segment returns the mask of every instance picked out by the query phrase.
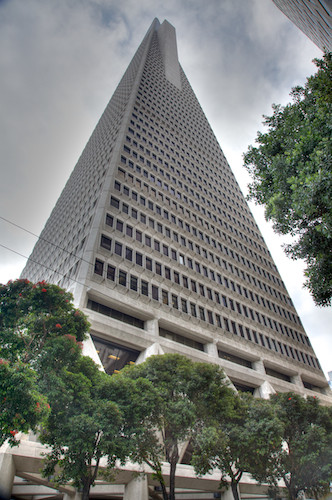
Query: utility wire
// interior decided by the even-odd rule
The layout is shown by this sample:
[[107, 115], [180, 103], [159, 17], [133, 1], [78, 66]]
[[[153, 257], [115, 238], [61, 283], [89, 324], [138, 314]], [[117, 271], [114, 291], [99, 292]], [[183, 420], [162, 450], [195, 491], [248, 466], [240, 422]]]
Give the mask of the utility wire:
[[[0, 215], [0, 219], [14, 226], [32, 235], [38, 239], [43, 241], [48, 244], [49, 244], [62, 251], [78, 259], [83, 262], [88, 263], [86, 264], [92, 265], [92, 263], [80, 257], [66, 249], [61, 247], [55, 243], [50, 241], [49, 241], [41, 236], [39, 236], [31, 231], [7, 219], [1, 216]], [[24, 258], [28, 259], [29, 258], [24, 256]], [[14, 251], [13, 249], [13, 252], [18, 253]], [[38, 262], [35, 263], [39, 264]], [[46, 267], [48, 266], [43, 266]]]
[[65, 277], [71, 281], [75, 282], [82, 286], [87, 287], [89, 287], [88, 286], [72, 278], [68, 278], [65, 274], [59, 272], [50, 267], [40, 263], [39, 262], [16, 251], [0, 243], [0, 247], [1, 247], [14, 253], [24, 258], [28, 261], [30, 260], [38, 265], [43, 267], [53, 272], [55, 272], [60, 275], [60, 276]]

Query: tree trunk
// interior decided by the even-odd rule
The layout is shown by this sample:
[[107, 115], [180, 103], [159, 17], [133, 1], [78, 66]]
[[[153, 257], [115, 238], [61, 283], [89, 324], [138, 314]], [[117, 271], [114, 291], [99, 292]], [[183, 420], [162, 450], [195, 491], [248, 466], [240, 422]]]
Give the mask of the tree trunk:
[[177, 444], [176, 444], [172, 453], [170, 463], [170, 475], [169, 479], [170, 483], [169, 492], [169, 500], [175, 500], [175, 482], [176, 468], [179, 457]]
[[89, 500], [89, 496], [91, 484], [91, 482], [90, 480], [86, 480], [88, 481], [84, 482], [82, 493], [82, 500]]
[[231, 482], [231, 487], [234, 500], [240, 500], [239, 494], [238, 491], [238, 482], [235, 482], [233, 479]]

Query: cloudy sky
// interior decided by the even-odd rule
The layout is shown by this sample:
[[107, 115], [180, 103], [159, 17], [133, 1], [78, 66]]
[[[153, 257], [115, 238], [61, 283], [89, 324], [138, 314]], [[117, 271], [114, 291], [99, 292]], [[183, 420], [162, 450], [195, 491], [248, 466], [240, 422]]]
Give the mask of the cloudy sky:
[[[291, 87], [305, 82], [306, 77], [316, 71], [311, 59], [322, 56], [320, 50], [297, 29], [274, 5], [271, 0], [110, 0], [0, 0], [0, 156], [1, 160], [0, 211], [0, 283], [18, 277], [33, 246], [51, 211], [85, 144], [143, 36], [156, 16], [162, 22], [165, 18], [176, 27], [180, 62], [234, 171], [243, 191], [247, 192], [248, 177], [242, 165], [242, 154], [254, 141], [258, 130], [264, 130], [261, 124], [263, 114], [271, 114], [271, 103], [287, 104]], [[303, 263], [290, 261], [283, 253], [282, 245], [286, 240], [275, 235], [269, 225], [264, 222], [263, 209], [252, 206], [255, 217], [325, 371], [332, 370], [332, 310], [316, 308], [308, 293], [303, 288]]]

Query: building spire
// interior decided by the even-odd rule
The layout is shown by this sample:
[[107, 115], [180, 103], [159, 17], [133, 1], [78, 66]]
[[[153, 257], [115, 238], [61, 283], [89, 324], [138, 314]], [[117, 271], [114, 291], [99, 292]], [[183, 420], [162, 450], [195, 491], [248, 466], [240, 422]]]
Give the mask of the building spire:
[[181, 79], [180, 67], [178, 57], [175, 28], [166, 20], [160, 25], [160, 26], [157, 32], [158, 34], [159, 44], [163, 59], [166, 79], [174, 85], [180, 90], [182, 90]]

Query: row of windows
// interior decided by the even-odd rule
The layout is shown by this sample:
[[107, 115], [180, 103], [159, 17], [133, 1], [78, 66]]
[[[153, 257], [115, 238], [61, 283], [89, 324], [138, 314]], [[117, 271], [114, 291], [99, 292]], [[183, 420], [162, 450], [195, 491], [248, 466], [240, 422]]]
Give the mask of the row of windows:
[[[206, 249], [188, 239], [174, 231], [171, 232], [169, 228], [133, 208], [123, 202], [121, 206], [122, 211], [150, 227], [163, 235], [173, 239], [177, 243], [188, 248], [199, 255], [210, 260], [222, 269], [225, 269], [235, 275], [269, 293], [279, 299], [286, 301], [287, 297], [254, 277], [226, 261], [215, 254], [206, 251]], [[218, 274], [213, 270], [197, 262], [171, 247], [165, 244], [161, 245], [158, 239], [153, 239], [153, 248], [183, 265], [186, 265], [189, 269], [193, 269], [214, 281], [217, 281]], [[106, 214], [105, 224], [125, 234], [130, 237], [135, 237], [136, 240], [151, 248], [152, 246], [152, 240], [151, 236], [144, 233], [128, 224], [124, 224], [122, 220], [118, 219], [114, 222], [114, 218], [111, 214]], [[266, 307], [278, 314], [296, 323], [300, 324], [298, 317], [292, 313], [262, 297], [249, 291], [250, 299]], [[231, 280], [224, 278], [224, 282], [225, 286], [240, 294], [249, 298], [245, 288]], [[120, 202], [112, 196], [111, 203], [116, 207], [120, 207]], [[220, 284], [224, 284], [220, 279]], [[228, 248], [223, 246], [224, 249]]]
[[[230, 319], [201, 306], [197, 306], [194, 302], [189, 301], [175, 293], [172, 293], [165, 289], [159, 287], [133, 274], [121, 269], [118, 269], [111, 265], [107, 265], [106, 272], [107, 279], [153, 300], [161, 303], [174, 309], [222, 329], [228, 332], [253, 342], [263, 347], [267, 348], [284, 356], [290, 357], [295, 360], [309, 365], [315, 368], [319, 368], [318, 361], [310, 355], [268, 336], [250, 329]], [[104, 262], [99, 259], [95, 259], [95, 274], [103, 276], [104, 272]]]
[[[177, 145], [181, 152], [192, 158], [196, 162], [191, 164], [193, 168], [206, 177], [214, 183], [217, 181], [222, 188], [226, 184], [234, 189], [229, 191], [232, 196], [232, 200], [238, 199], [243, 204], [243, 198], [238, 195], [239, 189], [232, 173], [223, 155], [219, 145], [215, 140], [214, 134], [211, 134], [209, 139], [210, 147], [203, 146], [204, 154], [200, 155], [201, 148], [196, 140], [191, 141], [190, 136], [183, 136], [178, 133], [173, 134], [174, 129], [168, 125], [164, 128], [159, 120], [158, 128], [155, 128], [150, 124], [155, 122], [151, 117], [155, 117], [154, 112], [148, 116], [138, 108], [134, 107], [136, 114], [132, 114], [133, 118], [143, 124], [155, 133], [170, 142], [175, 147], [174, 137], [176, 136]], [[211, 161], [217, 167], [213, 169], [206, 164], [211, 165]], [[140, 129], [140, 125], [132, 121], [131, 123]], [[163, 145], [161, 140], [154, 136], [154, 140], [158, 141]], [[163, 89], [162, 94], [167, 96], [167, 90]], [[175, 110], [179, 105], [179, 101], [176, 99]], [[196, 99], [190, 88], [193, 98], [196, 102]], [[189, 164], [189, 158], [183, 159]], [[140, 115], [145, 118], [145, 121], [140, 117], [136, 115]], [[181, 145], [187, 147], [186, 152]], [[166, 137], [163, 132], [167, 131]], [[248, 212], [245, 207], [243, 211]], [[204, 135], [200, 133], [200, 138]], [[212, 157], [210, 163], [209, 157]], [[154, 83], [154, 88], [157, 86]]]
[[[221, 213], [219, 206], [223, 205], [234, 214], [241, 218], [247, 223], [254, 225], [252, 220], [238, 210], [242, 208], [238, 202], [236, 208], [232, 208], [233, 201], [229, 195], [224, 192], [229, 190], [222, 184], [222, 190], [216, 187], [217, 183], [212, 184], [205, 179], [188, 168], [178, 160], [166, 153], [167, 161], [159, 157], [155, 152], [164, 156], [164, 151], [140, 134], [136, 133], [135, 137], [152, 148], [149, 149], [140, 144], [133, 138], [126, 136], [126, 141], [142, 152], [143, 154], [138, 153], [124, 144], [124, 150], [127, 154], [131, 155], [140, 160], [140, 163], [145, 164], [157, 172], [168, 181], [187, 193], [199, 200], [212, 209]], [[171, 186], [161, 178], [151, 179], [161, 187], [163, 186], [166, 191], [173, 190]], [[166, 171], [150, 161], [147, 156], [173, 172], [173, 176]], [[138, 163], [135, 170], [139, 173], [146, 172]], [[175, 193], [175, 189], [170, 193], [179, 198], [182, 199], [181, 193]], [[204, 192], [208, 199], [204, 195], [197, 193], [197, 189]], [[134, 135], [134, 130], [129, 127], [128, 132]], [[174, 168], [174, 165], [168, 163], [171, 159], [178, 168]], [[209, 198], [213, 199], [217, 203], [217, 207]], [[195, 190], [186, 184], [194, 185]], [[219, 195], [212, 194], [212, 189]], [[189, 202], [184, 195], [184, 201]], [[179, 168], [186, 172], [180, 172]], [[222, 199], [226, 198], [228, 203]], [[169, 148], [173, 153], [173, 148]], [[199, 210], [203, 207], [198, 207]], [[246, 214], [249, 211], [245, 210]]]
[[[278, 285], [284, 287], [283, 283], [280, 279], [251, 261], [224, 245], [199, 229], [197, 229], [197, 224], [203, 225], [203, 220], [195, 214], [185, 211], [183, 213], [186, 217], [192, 215], [196, 223], [196, 225], [191, 225], [187, 222], [183, 222], [182, 218], [176, 216], [144, 196], [139, 194], [125, 185], [121, 186], [119, 181], [115, 181], [115, 190], [120, 191], [122, 186], [122, 193], [145, 207], [188, 232], [208, 245], [225, 253], [240, 264], [250, 268], [255, 272]], [[218, 233], [218, 236], [236, 247], [262, 263], [268, 267], [275, 268], [271, 263], [252, 250], [250, 246], [245, 245], [221, 231], [218, 227], [210, 226], [214, 233]], [[111, 205], [119, 209], [119, 200], [113, 197], [111, 199]], [[165, 200], [171, 206], [171, 200], [166, 197]], [[220, 218], [219, 223], [225, 226], [225, 224]], [[160, 225], [159, 229], [162, 233], [162, 228]], [[245, 239], [248, 243], [248, 238]]]
[[[237, 230], [233, 223], [233, 218], [223, 210], [219, 209], [219, 213], [224, 217], [220, 218], [213, 214], [207, 212], [208, 217], [214, 220], [217, 224], [224, 227], [246, 242], [246, 244], [242, 243], [223, 232], [220, 231], [219, 227], [216, 227], [195, 213], [186, 209], [181, 205], [165, 196], [165, 200], [176, 210], [178, 210], [188, 218], [191, 218], [202, 227], [206, 227], [214, 233], [228, 241], [234, 246], [244, 251], [249, 255], [259, 261], [267, 267], [276, 270], [273, 263], [252, 250], [254, 246], [262, 252], [266, 254], [268, 253], [264, 247], [240, 231]], [[127, 176], [128, 181], [134, 183], [140, 190], [143, 186], [144, 190], [150, 191], [156, 197], [158, 196], [164, 202], [164, 195], [150, 186], [143, 180], [143, 185], [141, 180], [129, 173]], [[154, 175], [143, 169], [143, 174], [149, 181], [156, 182], [160, 187], [164, 187], [165, 191], [168, 191], [168, 185], [160, 183], [156, 179]], [[199, 237], [209, 243], [210, 237], [200, 231]], [[115, 181], [114, 189], [121, 192], [121, 185], [119, 181]], [[119, 167], [118, 172], [119, 176], [125, 178], [127, 173]], [[129, 188], [123, 185], [123, 193], [129, 196]], [[197, 227], [188, 225], [189, 231], [195, 233]], [[175, 194], [174, 188], [170, 187], [169, 194]], [[128, 163], [133, 169], [134, 163], [129, 159]], [[136, 171], [142, 171], [140, 166], [136, 164]], [[153, 203], [151, 200], [149, 209], [153, 210]], [[121, 161], [123, 162], [127, 159], [121, 155]], [[192, 203], [193, 208], [199, 208], [196, 204]], [[278, 282], [278, 278], [272, 277], [272, 280]], [[230, 220], [231, 224], [226, 223], [227, 218]], [[177, 219], [173, 214], [174, 220]]]
[[[230, 309], [252, 320], [264, 325], [297, 341], [310, 346], [309, 339], [304, 335], [274, 320], [269, 317], [242, 304], [206, 286], [187, 276], [180, 273], [142, 253], [115, 240], [114, 242], [107, 236], [102, 233], [100, 244], [101, 247], [129, 261], [171, 281], [214, 302]], [[224, 277], [212, 270], [195, 262], [195, 270], [213, 281], [232, 289], [236, 291], [234, 282]], [[177, 252], [173, 249], [164, 244], [162, 244], [157, 240], [153, 240], [154, 246], [158, 251], [176, 261], [178, 258]], [[241, 292], [247, 298], [255, 299], [254, 294], [249, 290], [242, 286]], [[142, 241], [142, 233], [136, 229], [136, 237], [138, 241]], [[257, 302], [261, 303], [259, 296], [256, 295]], [[192, 261], [189, 269], [194, 269]], [[261, 298], [265, 305], [265, 299]]]
[[[162, 118], [167, 119], [167, 127], [175, 131], [175, 128], [172, 129], [172, 124], [176, 129], [176, 135], [181, 137], [183, 132], [186, 141], [190, 140], [190, 133], [194, 132], [195, 137], [191, 137], [195, 146], [195, 156], [191, 155], [196, 164], [195, 167], [208, 177], [207, 169], [215, 176], [220, 173], [220, 163], [218, 170], [209, 168], [201, 161], [198, 158], [206, 160], [206, 154], [202, 156], [199, 152], [201, 143], [202, 151], [210, 151], [210, 148], [206, 149], [206, 141], [203, 146], [201, 139], [205, 136], [210, 143], [209, 139], [214, 138], [212, 131], [194, 95], [191, 90], [192, 97], [199, 111], [197, 114], [195, 112], [190, 103], [186, 102], [181, 107], [181, 102], [185, 96], [182, 94], [182, 100], [176, 99], [172, 108], [168, 107], [164, 101], [165, 106], [162, 108], [160, 105], [167, 91], [164, 87], [157, 97], [156, 91], [159, 81], [155, 79], [153, 86], [150, 86], [149, 95], [145, 98], [140, 91], [137, 93], [136, 112], [140, 107], [144, 112], [148, 107], [148, 113], [153, 116], [158, 115], [159, 127], [162, 122]], [[217, 144], [217, 155], [220, 160], [222, 165], [226, 163], [220, 154], [220, 149]], [[228, 166], [227, 172], [231, 173]], [[228, 178], [233, 179], [229, 174]], [[200, 164], [203, 168], [199, 168]], [[147, 90], [142, 91], [147, 93]], [[188, 158], [185, 159], [188, 163]], [[185, 131], [181, 128], [184, 127]]]
[[[240, 221], [229, 213], [222, 209], [223, 204], [229, 211], [230, 205], [223, 201], [217, 198], [217, 206], [213, 203], [211, 204], [210, 200], [204, 199], [209, 208], [207, 210], [195, 200], [195, 196], [198, 199], [191, 187], [188, 191], [188, 195], [174, 189], [172, 185], [163, 181], [152, 174], [149, 175], [149, 181], [154, 183], [165, 192], [177, 199], [183, 201], [193, 209], [208, 217], [215, 222], [219, 222], [227, 229], [243, 239], [246, 239], [246, 235], [242, 234], [242, 230], [247, 231], [255, 237], [261, 239], [260, 235], [251, 229], [245, 224]], [[145, 158], [124, 145], [124, 151], [127, 155], [131, 154], [132, 157], [143, 162]], [[127, 164], [127, 159], [125, 155], [121, 155], [121, 161], [123, 164]], [[212, 209], [224, 217], [221, 219], [215, 214], [210, 211]], [[128, 165], [133, 168], [134, 163], [129, 158]], [[128, 178], [133, 182], [134, 182], [133, 174], [128, 174]], [[142, 182], [136, 178], [135, 182], [140, 187]], [[158, 171], [158, 167], [154, 164], [151, 164], [155, 171]], [[145, 189], [150, 190], [149, 185], [145, 183]], [[151, 167], [150, 159], [145, 162]], [[156, 192], [155, 188], [151, 187], [151, 192]], [[164, 197], [162, 193], [158, 192], [159, 197]], [[241, 227], [241, 232], [235, 227], [237, 226]], [[238, 215], [235, 209], [231, 210]], [[164, 171], [159, 169], [162, 173], [164, 176]], [[230, 202], [230, 197], [227, 196], [228, 201]], [[177, 181], [178, 185], [182, 181]]]

